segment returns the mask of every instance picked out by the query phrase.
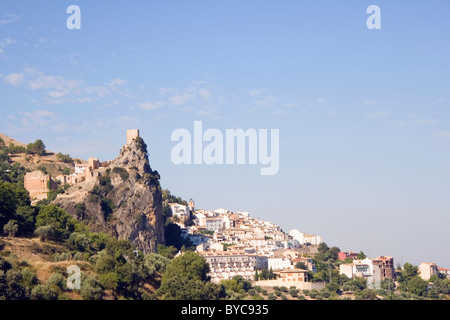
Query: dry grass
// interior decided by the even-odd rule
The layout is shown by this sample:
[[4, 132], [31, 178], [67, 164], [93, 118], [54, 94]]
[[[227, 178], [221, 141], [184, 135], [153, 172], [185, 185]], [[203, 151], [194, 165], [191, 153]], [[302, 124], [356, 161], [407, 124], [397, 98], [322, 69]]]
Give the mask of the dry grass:
[[10, 252], [9, 257], [19, 263], [23, 263], [24, 260], [36, 274], [37, 277], [40, 282], [45, 283], [53, 272], [57, 269], [67, 269], [68, 266], [85, 264], [84, 262], [67, 260], [68, 261], [63, 261], [55, 262], [50, 260], [54, 252], [65, 252], [68, 250], [59, 244], [48, 242], [42, 242], [37, 238], [28, 239], [24, 238], [3, 238], [4, 245], [3, 252]]

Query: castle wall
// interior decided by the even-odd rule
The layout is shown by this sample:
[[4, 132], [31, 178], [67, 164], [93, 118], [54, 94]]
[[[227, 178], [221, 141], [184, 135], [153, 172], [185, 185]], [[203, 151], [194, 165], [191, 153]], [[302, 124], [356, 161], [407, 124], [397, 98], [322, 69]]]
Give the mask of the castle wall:
[[50, 174], [46, 174], [39, 170], [34, 171], [26, 173], [24, 180], [24, 185], [25, 189], [29, 192], [31, 199], [37, 198], [42, 199], [46, 197], [46, 193], [49, 191], [48, 186], [48, 181], [50, 181], [51, 186], [52, 190], [56, 188], [56, 184], [51, 178]]

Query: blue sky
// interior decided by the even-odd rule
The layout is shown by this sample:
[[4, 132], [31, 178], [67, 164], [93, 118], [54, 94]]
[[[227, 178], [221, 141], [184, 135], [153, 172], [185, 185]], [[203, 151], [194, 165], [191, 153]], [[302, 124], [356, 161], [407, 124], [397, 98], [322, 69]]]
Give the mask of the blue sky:
[[[161, 184], [186, 199], [193, 198], [199, 208], [212, 209], [221, 207], [249, 212], [253, 215], [281, 225], [286, 232], [293, 228], [322, 235], [325, 241], [344, 250], [362, 250], [371, 256], [393, 255], [397, 263], [431, 261], [450, 269], [449, 239], [450, 183], [450, 36], [450, 5], [448, 1], [310, 1], [109, 1], [3, 1], [0, 6], [0, 132], [27, 143], [41, 138], [49, 149], [83, 158], [96, 156], [103, 160], [114, 159], [125, 142], [125, 129], [138, 128], [149, 147], [151, 166], [161, 173]], [[186, 128], [192, 132], [194, 120], [202, 120], [204, 128], [280, 129], [280, 170], [276, 176], [261, 176], [257, 165], [173, 165], [170, 156], [173, 145], [169, 137], [175, 129]], [[366, 28], [367, 7], [373, 3], [381, 7], [381, 31]], [[66, 9], [71, 3], [81, 7], [81, 30], [68, 30]]]

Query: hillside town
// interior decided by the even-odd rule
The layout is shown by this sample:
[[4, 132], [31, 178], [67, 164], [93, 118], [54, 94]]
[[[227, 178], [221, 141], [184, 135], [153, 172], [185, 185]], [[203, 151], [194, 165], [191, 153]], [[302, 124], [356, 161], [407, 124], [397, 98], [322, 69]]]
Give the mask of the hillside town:
[[[247, 212], [233, 212], [222, 208], [212, 211], [201, 209], [196, 209], [192, 198], [187, 205], [176, 203], [169, 204], [173, 216], [182, 230], [182, 235], [192, 241], [197, 250], [209, 263], [211, 280], [217, 283], [225, 279], [231, 279], [237, 275], [249, 280], [255, 280], [255, 270], [269, 269], [277, 275], [275, 279], [255, 281], [255, 285], [268, 286], [293, 286], [302, 290], [323, 289], [326, 283], [318, 281], [313, 282], [310, 278], [316, 271], [313, 258], [323, 240], [321, 236], [314, 234], [308, 234], [292, 228], [287, 234], [276, 224], [253, 217]], [[382, 256], [371, 258], [361, 257], [359, 253], [352, 251], [339, 251], [338, 260], [342, 262], [339, 266], [339, 273], [351, 279], [357, 277], [366, 279], [369, 288], [379, 288], [381, 282], [385, 279], [396, 280], [396, 274], [394, 258], [390, 256]], [[438, 267], [435, 263], [424, 262], [420, 264], [419, 271], [421, 278], [427, 281], [434, 275], [441, 273], [450, 278], [450, 270]], [[186, 225], [186, 221], [192, 221], [193, 225]]]

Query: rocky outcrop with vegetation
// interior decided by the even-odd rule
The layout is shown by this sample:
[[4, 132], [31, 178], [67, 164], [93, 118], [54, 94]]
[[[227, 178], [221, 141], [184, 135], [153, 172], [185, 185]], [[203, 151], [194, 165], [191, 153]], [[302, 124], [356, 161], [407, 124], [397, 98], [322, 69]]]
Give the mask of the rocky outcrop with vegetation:
[[116, 236], [119, 240], [124, 239], [128, 240], [137, 248], [146, 253], [156, 251], [156, 246], [164, 241], [164, 223], [162, 213], [162, 198], [158, 172], [151, 169], [147, 153], [147, 146], [141, 137], [137, 137], [129, 144], [123, 147], [119, 156], [113, 160], [108, 168], [100, 170], [92, 189], [76, 199], [66, 198], [57, 198], [56, 201], [73, 216], [87, 224], [94, 232], [107, 232]]

